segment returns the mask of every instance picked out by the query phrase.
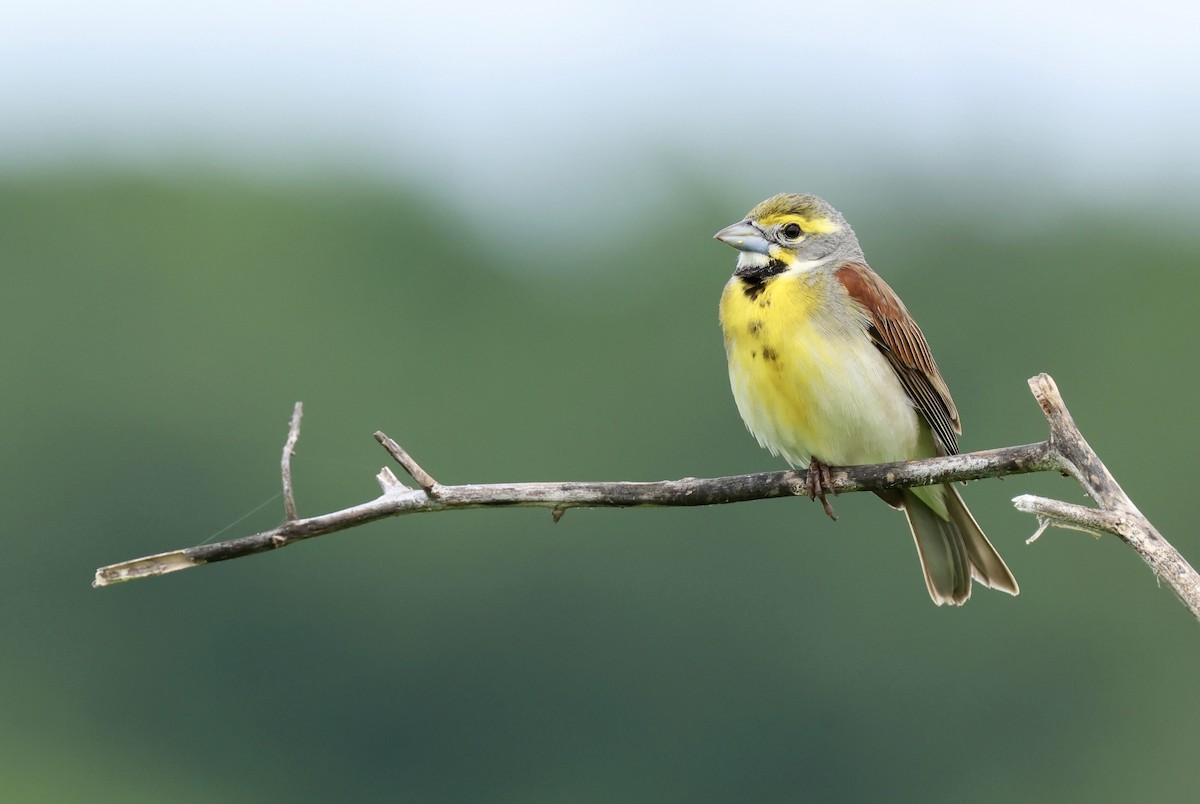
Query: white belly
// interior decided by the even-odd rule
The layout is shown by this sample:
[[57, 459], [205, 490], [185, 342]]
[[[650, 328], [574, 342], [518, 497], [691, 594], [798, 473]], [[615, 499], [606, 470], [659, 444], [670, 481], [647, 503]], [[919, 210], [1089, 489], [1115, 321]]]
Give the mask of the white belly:
[[830, 465], [870, 464], [934, 455], [930, 434], [887, 361], [863, 332], [849, 337], [826, 340], [797, 339], [781, 350], [779, 371], [772, 371], [759, 359], [748, 360], [744, 350], [730, 350], [730, 378], [734, 397], [745, 424], [761, 445], [796, 466], [806, 466], [812, 456]]

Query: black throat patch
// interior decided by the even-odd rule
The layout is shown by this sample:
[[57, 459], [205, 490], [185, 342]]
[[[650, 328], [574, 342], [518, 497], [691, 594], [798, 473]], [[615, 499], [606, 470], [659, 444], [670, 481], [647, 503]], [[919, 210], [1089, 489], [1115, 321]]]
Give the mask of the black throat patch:
[[764, 288], [766, 280], [786, 271], [788, 267], [782, 260], [772, 259], [767, 264], [751, 267], [739, 268], [733, 273], [742, 279], [745, 293], [752, 299], [757, 298]]
[[742, 290], [750, 300], [755, 300], [762, 294], [769, 279], [786, 271], [789, 266], [781, 260], [773, 259], [764, 265], [737, 269], [734, 274], [742, 280]]

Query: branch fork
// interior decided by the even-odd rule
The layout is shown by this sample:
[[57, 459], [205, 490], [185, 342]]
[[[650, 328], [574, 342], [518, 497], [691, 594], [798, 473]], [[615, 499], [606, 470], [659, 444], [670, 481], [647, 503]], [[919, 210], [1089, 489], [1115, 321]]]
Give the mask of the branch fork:
[[[381, 431], [377, 431], [373, 436], [405, 470], [410, 476], [425, 492], [431, 498], [436, 498], [439, 494], [439, 485], [430, 474], [421, 467], [400, 445]], [[393, 474], [391, 479], [395, 479]]]

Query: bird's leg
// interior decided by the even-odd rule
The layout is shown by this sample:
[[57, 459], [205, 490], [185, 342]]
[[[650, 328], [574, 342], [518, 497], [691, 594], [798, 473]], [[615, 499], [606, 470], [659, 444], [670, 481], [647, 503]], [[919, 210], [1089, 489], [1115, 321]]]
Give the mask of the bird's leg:
[[826, 490], [833, 486], [830, 474], [830, 467], [817, 459], [816, 457], [811, 457], [807, 480], [807, 489], [810, 500], [820, 499], [825, 512], [832, 520], [836, 521], [837, 517], [826, 498]]

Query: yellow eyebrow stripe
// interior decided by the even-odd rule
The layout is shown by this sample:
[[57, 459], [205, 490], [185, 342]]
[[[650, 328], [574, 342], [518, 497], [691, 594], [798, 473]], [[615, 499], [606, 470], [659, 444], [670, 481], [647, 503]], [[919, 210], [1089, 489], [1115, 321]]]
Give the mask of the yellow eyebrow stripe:
[[840, 227], [836, 222], [827, 218], [810, 218], [794, 213], [776, 213], [759, 218], [758, 223], [764, 227], [779, 226], [795, 223], [806, 233], [815, 234], [829, 234], [839, 231]]

